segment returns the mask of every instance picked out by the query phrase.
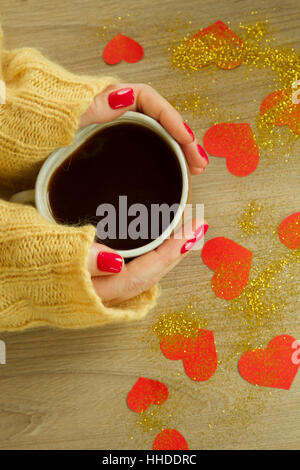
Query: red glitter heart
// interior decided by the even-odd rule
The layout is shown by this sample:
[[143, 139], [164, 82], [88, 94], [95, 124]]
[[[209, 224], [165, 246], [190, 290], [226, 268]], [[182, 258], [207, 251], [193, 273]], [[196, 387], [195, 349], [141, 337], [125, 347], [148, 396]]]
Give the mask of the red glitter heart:
[[[215, 63], [219, 68], [226, 69], [232, 69], [238, 66], [242, 63], [242, 59], [234, 58], [234, 53], [231, 60], [224, 58], [224, 48], [229, 48], [233, 50], [240, 49], [243, 47], [243, 43], [237, 34], [233, 31], [225, 24], [219, 20], [206, 28], [200, 31], [190, 38], [187, 42], [193, 44], [197, 39], [203, 40], [204, 45], [208, 48], [216, 51], [216, 58], [209, 63]], [[218, 58], [218, 50], [223, 56], [222, 58]], [[206, 62], [205, 65], [209, 65]]]
[[127, 403], [129, 407], [132, 411], [141, 413], [145, 411], [151, 404], [159, 405], [163, 403], [167, 400], [168, 396], [168, 388], [162, 383], [158, 381], [142, 377], [140, 377], [130, 391], [127, 397]]
[[291, 95], [290, 91], [280, 89], [273, 92], [266, 97], [262, 102], [260, 108], [260, 114], [261, 116], [268, 112], [268, 111], [272, 111], [271, 120], [271, 124], [274, 124], [276, 126], [281, 126], [286, 125], [290, 127], [295, 134], [300, 134], [300, 104], [293, 104]]
[[206, 132], [203, 138], [204, 147], [213, 156], [226, 158], [227, 167], [230, 173], [240, 177], [250, 175], [256, 168], [259, 161], [259, 150], [249, 123], [241, 123], [237, 124], [233, 123], [221, 123], [213, 126]]
[[188, 445], [185, 439], [177, 430], [173, 429], [167, 429], [162, 431], [156, 436], [152, 449], [155, 450], [188, 450]]
[[213, 332], [208, 330], [199, 329], [195, 335], [188, 337], [178, 334], [163, 337], [160, 344], [161, 351], [168, 359], [175, 360], [182, 360], [186, 374], [193, 380], [198, 381], [206, 381], [214, 374], [217, 368], [217, 355]]
[[112, 65], [116, 64], [124, 60], [129, 63], [135, 63], [139, 61], [143, 58], [143, 47], [139, 43], [132, 39], [119, 33], [119, 34], [112, 39], [105, 47], [103, 53], [103, 58], [106, 63]]
[[288, 390], [291, 386], [299, 368], [300, 362], [298, 358], [300, 345], [292, 336], [285, 335], [281, 335], [273, 338], [266, 349], [256, 349], [248, 351], [239, 359], [239, 371], [242, 377], [249, 382], [255, 385], [284, 389]]
[[300, 212], [295, 212], [297, 213], [292, 214], [283, 220], [279, 227], [278, 234], [279, 232], [279, 237], [282, 243], [291, 249], [296, 249], [300, 247]]
[[211, 269], [215, 271], [215, 274], [212, 279], [212, 288], [216, 295], [224, 299], [229, 300], [239, 296], [243, 291], [247, 285], [249, 277], [252, 258], [252, 252], [242, 246], [227, 238], [223, 237], [217, 237], [210, 240], [204, 245], [202, 252], [202, 258], [205, 264]]

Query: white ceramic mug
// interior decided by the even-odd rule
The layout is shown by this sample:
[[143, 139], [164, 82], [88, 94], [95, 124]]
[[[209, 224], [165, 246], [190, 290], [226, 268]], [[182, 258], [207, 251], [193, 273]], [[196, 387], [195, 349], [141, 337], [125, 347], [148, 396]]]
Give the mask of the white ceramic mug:
[[184, 155], [178, 143], [172, 137], [157, 121], [146, 115], [140, 113], [128, 111], [120, 117], [113, 121], [102, 124], [94, 124], [86, 127], [78, 131], [71, 145], [60, 148], [51, 153], [42, 166], [39, 172], [36, 182], [35, 189], [23, 191], [13, 195], [10, 201], [21, 203], [33, 203], [41, 214], [54, 224], [56, 222], [51, 213], [48, 197], [48, 188], [51, 177], [57, 168], [79, 147], [92, 135], [102, 129], [122, 123], [134, 123], [143, 125], [153, 131], [165, 140], [173, 151], [179, 163], [182, 177], [182, 190], [181, 197], [178, 209], [173, 219], [170, 224], [158, 238], [136, 249], [124, 250], [115, 250], [125, 258], [138, 256], [154, 249], [160, 245], [165, 239], [169, 237], [182, 218], [185, 207], [188, 201], [189, 193], [189, 175]]

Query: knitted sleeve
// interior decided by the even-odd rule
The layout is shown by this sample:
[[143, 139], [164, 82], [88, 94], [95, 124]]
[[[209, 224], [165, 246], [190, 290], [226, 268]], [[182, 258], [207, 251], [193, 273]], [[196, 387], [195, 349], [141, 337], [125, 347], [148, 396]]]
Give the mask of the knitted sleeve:
[[[105, 306], [94, 290], [87, 266], [90, 247], [95, 235], [95, 227], [88, 225], [80, 228], [51, 223], [43, 217], [32, 207], [0, 200], [0, 330], [12, 330], [41, 325], [49, 325], [67, 328], [79, 328], [142, 318], [155, 303], [159, 287], [154, 287], [136, 297], [114, 307]], [[2, 47], [2, 31], [0, 25], [0, 80], [6, 84], [6, 104], [0, 104], [0, 183], [18, 190], [31, 188], [43, 162], [54, 149], [71, 144], [78, 127], [80, 116], [88, 107], [95, 95], [117, 80], [111, 77], [95, 77], [75, 75], [47, 59], [36, 49], [25, 48], [8, 51]]]

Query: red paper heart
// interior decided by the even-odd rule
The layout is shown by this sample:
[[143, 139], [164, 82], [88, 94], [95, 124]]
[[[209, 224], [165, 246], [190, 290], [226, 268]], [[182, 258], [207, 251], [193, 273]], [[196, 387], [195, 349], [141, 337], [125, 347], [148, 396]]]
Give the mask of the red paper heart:
[[300, 212], [295, 212], [297, 213], [292, 214], [283, 220], [279, 227], [278, 234], [279, 232], [279, 237], [282, 243], [291, 249], [296, 249], [300, 247]]
[[124, 60], [129, 63], [135, 63], [139, 61], [143, 58], [143, 47], [139, 43], [132, 39], [119, 33], [119, 34], [112, 39], [105, 47], [103, 53], [103, 58], [106, 63], [112, 65], [116, 64]]
[[[208, 65], [208, 63], [214, 63], [219, 67], [223, 69], [232, 69], [243, 63], [241, 58], [234, 57], [234, 51], [238, 51], [243, 47], [243, 43], [239, 36], [220, 20], [197, 33], [188, 40], [186, 44], [191, 44], [192, 47], [198, 39], [203, 42], [206, 48], [215, 51], [215, 57], [203, 65]], [[228, 48], [232, 49], [233, 53], [232, 59], [224, 58], [224, 51], [225, 47], [228, 51]], [[203, 53], [200, 58], [203, 60]], [[227, 52], [226, 56], [228, 56]]]
[[210, 268], [216, 272], [212, 279], [212, 288], [216, 295], [227, 300], [229, 300], [239, 296], [243, 291], [247, 285], [249, 277], [252, 258], [252, 252], [242, 246], [227, 238], [223, 237], [217, 237], [210, 240], [204, 245], [202, 252], [202, 258], [205, 264]]
[[142, 377], [140, 377], [130, 391], [127, 397], [127, 403], [129, 407], [132, 411], [141, 413], [145, 411], [151, 404], [159, 405], [163, 403], [167, 400], [168, 396], [168, 388], [162, 383], [158, 381]]
[[259, 161], [259, 150], [252, 131], [250, 125], [246, 123], [234, 124], [236, 123], [221, 123], [213, 126], [206, 132], [203, 138], [204, 147], [213, 156], [226, 158], [227, 169], [233, 174], [240, 177], [250, 175], [256, 168]]
[[286, 335], [280, 335], [272, 339], [266, 349], [255, 349], [247, 352], [239, 359], [239, 371], [242, 377], [249, 382], [255, 385], [284, 389], [289, 390], [296, 375], [300, 365], [299, 361], [292, 360], [295, 353], [295, 344], [300, 345], [293, 337]]
[[262, 102], [260, 108], [260, 115], [263, 115], [270, 110], [272, 111], [271, 120], [272, 120], [271, 124], [278, 126], [287, 125], [292, 129], [295, 134], [300, 134], [300, 104], [293, 104], [291, 95], [289, 91], [280, 89], [273, 92], [266, 97]]
[[260, 113], [261, 115], [265, 114], [268, 110], [276, 106], [284, 99], [284, 95], [283, 90], [276, 90], [268, 95], [262, 102], [260, 106]]
[[162, 352], [168, 359], [175, 360], [182, 360], [186, 374], [193, 380], [198, 381], [206, 381], [214, 374], [217, 368], [217, 355], [213, 332], [208, 330], [199, 329], [195, 336], [186, 337], [180, 334], [177, 334], [169, 336], [164, 336], [161, 341], [160, 346]]
[[167, 429], [162, 431], [156, 436], [152, 449], [155, 450], [188, 450], [188, 445], [185, 439], [177, 430], [173, 429]]

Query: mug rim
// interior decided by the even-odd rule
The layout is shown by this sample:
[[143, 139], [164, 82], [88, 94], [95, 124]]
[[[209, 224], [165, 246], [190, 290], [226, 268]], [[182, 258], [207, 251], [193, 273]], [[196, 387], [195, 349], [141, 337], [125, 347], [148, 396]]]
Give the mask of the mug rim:
[[143, 124], [164, 138], [173, 151], [179, 164], [182, 178], [182, 188], [179, 206], [171, 222], [160, 235], [160, 236], [148, 243], [140, 247], [127, 250], [114, 250], [124, 258], [135, 257], [146, 253], [156, 248], [171, 235], [174, 230], [181, 219], [188, 199], [189, 185], [188, 170], [184, 155], [179, 145], [166, 129], [164, 129], [158, 121], [142, 113], [132, 111], [128, 111], [113, 121], [99, 124], [93, 124], [78, 130], [72, 142], [69, 146], [59, 148], [52, 152], [45, 161], [42, 166], [37, 177], [35, 187], [35, 203], [38, 210], [45, 217], [52, 222], [57, 223], [52, 215], [49, 207], [48, 186], [51, 177], [56, 169], [88, 138], [101, 129], [114, 126], [121, 122], [130, 122]]

